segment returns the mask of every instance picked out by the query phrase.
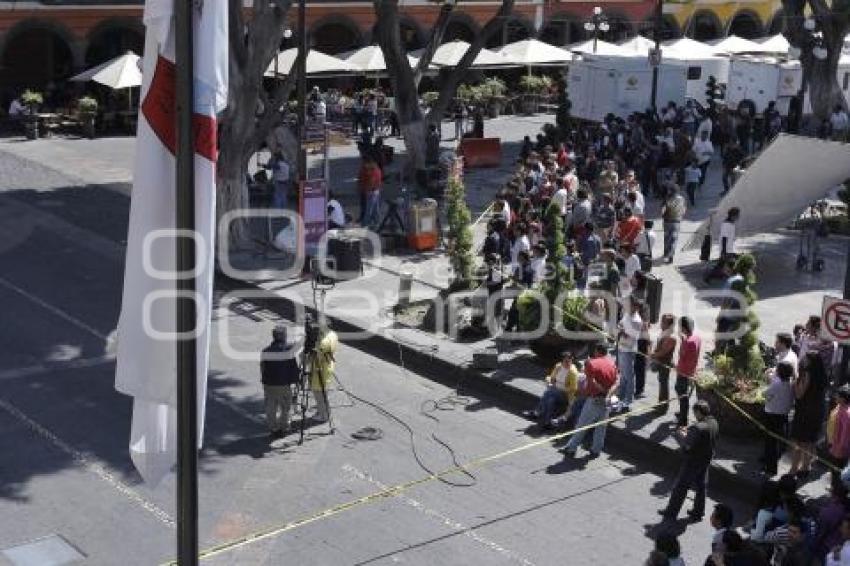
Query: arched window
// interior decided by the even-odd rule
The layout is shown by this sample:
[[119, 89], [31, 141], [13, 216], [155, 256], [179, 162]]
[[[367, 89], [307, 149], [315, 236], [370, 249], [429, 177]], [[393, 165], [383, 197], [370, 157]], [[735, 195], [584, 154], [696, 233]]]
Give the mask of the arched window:
[[12, 31], [2, 54], [2, 68], [0, 68], [0, 84], [16, 89], [29, 88], [44, 89], [49, 83], [64, 79], [71, 75], [74, 70], [73, 53], [64, 36], [48, 25], [33, 24]]

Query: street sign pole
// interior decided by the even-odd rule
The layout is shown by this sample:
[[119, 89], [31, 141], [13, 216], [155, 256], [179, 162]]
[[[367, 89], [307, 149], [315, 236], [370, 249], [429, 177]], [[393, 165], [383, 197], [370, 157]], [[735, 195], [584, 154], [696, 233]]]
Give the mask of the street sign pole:
[[[197, 404], [197, 357], [196, 322], [195, 239], [184, 236], [176, 238], [176, 327], [178, 443], [177, 452], [177, 558], [179, 566], [194, 566], [198, 564], [198, 529], [197, 442], [198, 433]], [[175, 55], [176, 77], [175, 116], [177, 137], [176, 152], [175, 228], [178, 234], [195, 233], [195, 188], [193, 122], [194, 99], [193, 76], [193, 8], [196, 4], [187, 0], [174, 0], [175, 26]]]

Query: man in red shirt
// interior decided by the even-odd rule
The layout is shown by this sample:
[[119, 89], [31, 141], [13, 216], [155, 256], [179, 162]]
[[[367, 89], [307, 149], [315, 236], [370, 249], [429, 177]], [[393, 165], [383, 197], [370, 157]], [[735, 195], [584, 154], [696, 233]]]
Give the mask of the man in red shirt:
[[[610, 403], [611, 398], [619, 385], [619, 379], [615, 361], [608, 354], [605, 342], [600, 342], [593, 347], [591, 357], [584, 365], [585, 379], [581, 394], [585, 399], [575, 429], [582, 429], [572, 435], [564, 451], [566, 455], [574, 455], [581, 444], [587, 430], [584, 428], [607, 419], [609, 415]], [[594, 457], [599, 455], [603, 449], [607, 424], [596, 425], [593, 431], [593, 440], [591, 453]]]
[[679, 398], [679, 411], [677, 415], [678, 426], [687, 426], [690, 392], [692, 388], [692, 381], [695, 377], [701, 350], [701, 339], [694, 331], [694, 322], [692, 318], [683, 315], [680, 320], [680, 330], [681, 336], [678, 362], [676, 368], [676, 374], [675, 391]]
[[633, 244], [644, 227], [640, 218], [634, 216], [630, 207], [623, 207], [623, 219], [618, 223], [616, 236], [621, 243]]
[[380, 190], [382, 183], [382, 174], [380, 169], [374, 159], [367, 156], [363, 160], [358, 177], [358, 187], [360, 191], [361, 201], [361, 211], [360, 224], [364, 226], [373, 224], [377, 224], [380, 207]]

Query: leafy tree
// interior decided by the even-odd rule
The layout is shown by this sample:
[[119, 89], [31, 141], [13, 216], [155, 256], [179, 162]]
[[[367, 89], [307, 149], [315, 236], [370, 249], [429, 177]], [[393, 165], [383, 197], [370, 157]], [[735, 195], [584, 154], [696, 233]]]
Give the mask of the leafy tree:
[[448, 182], [446, 200], [447, 210], [448, 234], [450, 242], [449, 253], [450, 262], [456, 277], [456, 281], [460, 284], [469, 284], [472, 279], [473, 263], [472, 248], [473, 242], [471, 226], [471, 214], [466, 202], [465, 188], [461, 178], [452, 175]]

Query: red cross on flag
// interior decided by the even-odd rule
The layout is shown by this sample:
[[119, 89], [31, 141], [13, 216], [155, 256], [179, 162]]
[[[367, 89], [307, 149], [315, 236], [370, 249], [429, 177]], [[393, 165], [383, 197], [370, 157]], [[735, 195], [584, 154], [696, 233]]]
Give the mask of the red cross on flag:
[[[144, 14], [146, 33], [141, 104], [136, 141], [136, 157], [125, 265], [123, 297], [118, 329], [118, 353], [115, 385], [117, 390], [133, 397], [133, 412], [130, 443], [130, 458], [146, 482], [157, 484], [175, 464], [177, 445], [176, 389], [177, 385], [176, 314], [175, 200], [176, 196], [175, 49], [174, 0], [146, 0]], [[209, 345], [210, 306], [212, 294], [215, 213], [216, 117], [226, 106], [228, 91], [228, 41], [227, 2], [223, 0], [194, 0], [194, 139], [196, 252], [197, 376], [199, 446], [203, 437]]]

